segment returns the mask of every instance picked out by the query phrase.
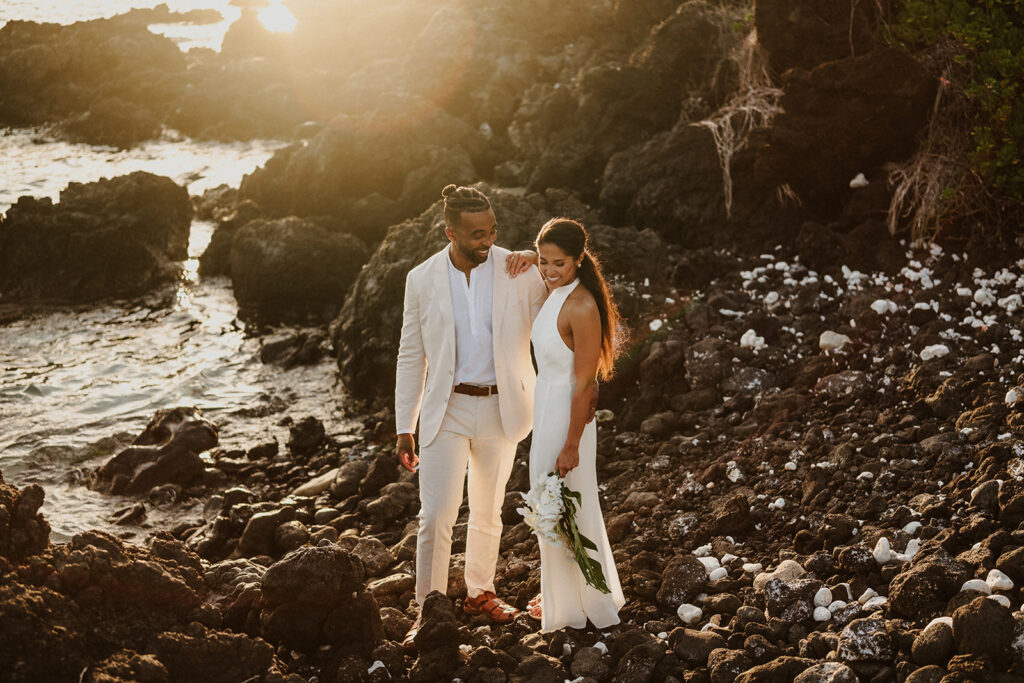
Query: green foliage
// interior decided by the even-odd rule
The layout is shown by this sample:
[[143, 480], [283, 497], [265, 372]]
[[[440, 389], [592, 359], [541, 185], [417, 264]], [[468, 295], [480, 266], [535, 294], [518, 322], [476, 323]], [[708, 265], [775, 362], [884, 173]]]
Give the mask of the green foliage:
[[1024, 83], [1024, 0], [903, 0], [897, 10], [891, 29], [894, 39], [913, 51], [922, 51], [943, 42], [950, 42], [955, 51], [951, 59], [967, 73], [966, 83], [953, 83], [952, 87], [960, 87], [974, 112], [971, 131], [973, 169], [999, 192], [1015, 199], [1024, 199]]

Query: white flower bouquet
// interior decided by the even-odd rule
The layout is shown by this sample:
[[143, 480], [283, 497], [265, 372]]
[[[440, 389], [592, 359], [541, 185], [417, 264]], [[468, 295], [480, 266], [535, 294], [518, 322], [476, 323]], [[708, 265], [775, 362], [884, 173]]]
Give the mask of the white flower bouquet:
[[576, 511], [582, 500], [580, 492], [569, 489], [558, 474], [552, 472], [534, 484], [528, 492], [522, 495], [527, 506], [516, 509], [537, 536], [552, 545], [561, 545], [574, 557], [587, 583], [603, 593], [610, 593], [600, 563], [588, 555], [587, 550], [597, 550], [596, 545], [579, 531], [576, 519]]

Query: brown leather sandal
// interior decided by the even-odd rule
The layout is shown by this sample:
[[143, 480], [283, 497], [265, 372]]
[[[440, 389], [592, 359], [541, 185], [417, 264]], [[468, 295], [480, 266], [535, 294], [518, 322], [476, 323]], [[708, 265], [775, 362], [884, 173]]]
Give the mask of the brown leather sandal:
[[416, 649], [415, 639], [421, 626], [421, 625], [418, 619], [412, 626], [406, 635], [402, 642], [402, 647], [405, 652], [410, 653], [415, 652], [417, 648]]
[[529, 601], [527, 610], [526, 611], [530, 617], [536, 620], [542, 620], [542, 602], [541, 595], [539, 594]]
[[464, 603], [463, 609], [466, 614], [480, 614], [486, 616], [494, 623], [502, 624], [511, 622], [521, 612], [516, 608], [506, 603], [496, 596], [494, 592], [486, 591], [475, 597], [467, 597]]

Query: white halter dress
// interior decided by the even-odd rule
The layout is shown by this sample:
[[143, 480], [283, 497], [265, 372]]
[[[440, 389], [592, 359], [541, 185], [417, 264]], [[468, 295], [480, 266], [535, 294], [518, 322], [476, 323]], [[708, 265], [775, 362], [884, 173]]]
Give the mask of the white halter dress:
[[[597, 544], [597, 551], [588, 552], [601, 563], [604, 576], [611, 593], [605, 594], [587, 585], [575, 560], [564, 547], [551, 545], [540, 539], [542, 615], [541, 631], [553, 631], [564, 627], [585, 628], [588, 618], [596, 628], [605, 628], [620, 622], [618, 611], [625, 602], [600, 509], [596, 473], [596, 424], [592, 421], [584, 428], [579, 447], [579, 465], [568, 473], [564, 482], [570, 489], [581, 492], [583, 502], [577, 512], [577, 521], [581, 533]], [[579, 283], [578, 279], [552, 291], [534, 321], [531, 337], [538, 366], [538, 376], [535, 392], [533, 433], [529, 465], [531, 482], [535, 482], [552, 472], [567, 437], [570, 420], [572, 394], [576, 383], [574, 369], [574, 352], [567, 347], [557, 328], [557, 318], [566, 299]]]

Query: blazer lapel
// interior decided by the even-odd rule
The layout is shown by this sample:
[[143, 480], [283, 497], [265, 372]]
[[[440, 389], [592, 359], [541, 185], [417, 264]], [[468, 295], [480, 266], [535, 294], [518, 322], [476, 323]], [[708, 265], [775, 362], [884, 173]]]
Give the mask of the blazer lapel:
[[505, 258], [506, 251], [499, 251], [498, 247], [492, 247], [490, 256], [494, 259], [493, 268], [492, 313], [492, 336], [497, 349], [501, 326], [504, 316], [511, 283], [504, 270]]
[[448, 268], [449, 255], [447, 247], [434, 257], [433, 272], [431, 279], [434, 286], [434, 297], [441, 315], [440, 324], [450, 351], [453, 365], [455, 357], [455, 329], [452, 299]]

